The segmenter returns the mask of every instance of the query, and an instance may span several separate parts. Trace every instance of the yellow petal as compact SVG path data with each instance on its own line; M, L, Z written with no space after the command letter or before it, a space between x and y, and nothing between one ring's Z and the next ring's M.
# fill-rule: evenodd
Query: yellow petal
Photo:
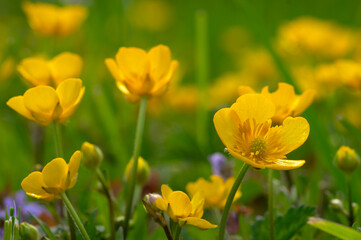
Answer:
M63 112L62 113L59 118L59 122L62 123L72 115L73 115L78 105L83 97L83 96L85 92L85 87L82 87L78 96L78 97L72 106L71 106Z
M266 121L274 115L275 111L275 107L273 103L265 97L260 94L246 94L239 97L236 102L231 107L237 114L241 122L243 122L248 119L254 119L257 123L261 123Z
M168 185L162 184L161 187L161 192L164 200L168 202L168 198L169 196L173 191Z
M48 63L49 67L51 70L52 77L55 83L55 85L59 85L61 81L62 81L68 78L75 78L80 76L83 66L83 62L80 56L69 52L65 52L58 55L54 58Z
M305 161L303 160L293 160L275 159L272 164L267 164L267 168L278 170L290 170L298 168L304 165Z
M227 148L228 152L234 157L254 167L254 168L258 168L262 169L266 167L264 163L261 161L260 160L258 164L257 162L253 160L243 156L239 153L234 151L230 148Z
M64 36L68 35L72 33L79 28L82 23L86 17L87 15L87 11L86 7L73 5L74 6L66 6L59 9L58 16L58 25L57 34L60 36Z
M26 91L24 95L24 104L27 109L31 112L33 117L44 125L48 125L53 119L53 115L59 103L59 99L56 93L54 88L47 86L37 86Z
M169 215L174 215L175 218L182 218L187 217L191 214L192 210L192 206L191 202L189 198L184 192L178 191L173 191L168 197L169 206L170 210L173 213Z
M308 106L310 106L313 101L316 94L316 91L312 90L306 90L298 99L297 104L295 107L294 111L293 116L297 116L301 114Z
M23 189L28 195L36 198L41 199L47 198L51 196L51 194L49 194L42 188L45 186L46 186L44 182L42 177L42 173L38 171L37 171L30 173L26 178L25 177L21 183L21 185Z
M230 108L223 108L216 112L213 119L216 130L219 136L223 143L228 148L232 148L236 143L237 145L237 134L240 134L239 130L239 126L240 122L238 116L234 110Z
M57 192L65 191L65 184L68 172L68 166L63 158L56 158L47 164L44 168L42 172L43 179L45 184L50 188L56 189L59 191Z
M272 158L274 158L270 160L282 159L285 155L301 146L307 139L309 134L310 128L307 120L301 117L291 118L293 117L287 117L284 121L282 126L270 128L269 132L267 136L266 141L267 149L269 149L267 154Z
M64 112L66 112L69 107L73 106L78 98L81 91L82 86L82 82L80 79L74 78L64 80L57 88L56 91L57 95L58 93L60 105L62 106Z
M68 168L70 180L70 185L66 188L70 189L71 188L75 185L77 178L79 166L81 161L83 157L83 155L81 151L76 151L71 157L70 162L69 160Z
M171 63L170 68L167 74L160 81L156 82L154 87L153 87L151 95L158 96L164 93L167 88L169 83L172 79L174 76L179 64L178 61L173 60Z
M247 86L239 86L238 89L239 96L240 96L250 93L256 93L251 87Z
M34 120L33 116L32 116L30 111L25 107L24 101L24 97L22 96L15 96L17 97L12 97L12 98L8 100L6 104L20 114L27 118L31 120Z
M171 60L171 53L168 47L163 45L159 45L153 48L147 53L150 64L150 76L154 81L158 81L164 78L168 73L170 68Z
M44 59L40 58L25 58L20 64L17 68L18 71L24 79L25 79L35 86L42 85L49 85L51 81L51 74L46 61Z
M203 215L203 209L204 203L205 201L203 192L197 192L193 197L191 201L192 209L191 215L194 217L196 217L201 218Z
M165 202L163 198L159 197L156 200L155 204L158 209L165 211L167 211L168 207L168 203L166 201Z
M105 58L105 63L108 68L108 69L114 78L117 82L122 82L124 77L124 76L120 75L122 74L118 68L117 64L114 59L108 58L106 60Z
M185 221L185 224L192 225L197 227L201 229L210 229L215 228L218 226L213 224L203 219L195 217L188 217L186 218L182 218L181 220Z

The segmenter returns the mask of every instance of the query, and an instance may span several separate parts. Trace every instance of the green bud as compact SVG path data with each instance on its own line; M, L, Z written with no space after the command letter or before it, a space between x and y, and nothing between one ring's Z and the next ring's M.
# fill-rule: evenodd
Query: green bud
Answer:
M162 197L162 196L156 193L149 193L151 194L146 194L144 197L143 201L144 205L146 205L150 207L153 211L161 211L156 207L155 203L156 205L156 199L160 197L161 199Z
M150 169L148 163L141 157L139 157L138 160L137 174L136 179L136 183L139 185L143 185L149 180L150 174ZM133 159L131 159L127 165L125 171L125 177L126 181L130 182L131 180L132 171L133 163Z
M20 233L21 239L32 240L38 240L40 235L38 229L34 226L26 222L22 222L20 226Z
M350 148L347 146L341 146L337 152L336 155L334 163L335 163L336 167L337 167L343 171L350 174L351 173L357 169L360 163L360 159L355 150Z
M103 153L99 147L95 145L88 142L84 142L82 145L81 150L83 153L83 159L82 161L85 167L89 169L94 170L98 168L101 163L103 159Z

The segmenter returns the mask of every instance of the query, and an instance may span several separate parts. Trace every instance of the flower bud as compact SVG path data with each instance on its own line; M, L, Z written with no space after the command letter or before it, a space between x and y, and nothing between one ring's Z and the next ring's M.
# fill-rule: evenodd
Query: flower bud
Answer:
M155 202L156 204L156 199L160 197L162 197L162 196L156 193L149 193L151 194L146 194L144 197L143 201L145 205L149 206L153 211L158 211L160 210L156 207Z
M82 161L85 167L89 169L94 170L98 168L101 163L103 159L103 153L99 147L95 145L88 142L84 142L82 145L81 149L83 153L83 159Z
M136 179L136 183L139 185L143 185L149 180L150 174L150 169L148 163L141 157L139 157L138 160L137 174ZM133 158L132 158L127 165L125 171L125 177L126 181L130 182L131 180L132 171L133 165Z
M20 226L20 233L21 239L34 240L38 240L40 235L38 229L34 226L26 222L22 222Z
M360 159L355 150L350 148L347 146L341 146L337 152L336 154L335 161L334 161L336 166L343 171L347 173L351 173L357 169L360 163Z

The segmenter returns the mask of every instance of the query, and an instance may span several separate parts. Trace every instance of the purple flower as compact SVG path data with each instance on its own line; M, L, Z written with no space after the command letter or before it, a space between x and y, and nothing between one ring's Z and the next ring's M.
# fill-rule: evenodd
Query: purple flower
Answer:
M7 208L9 210L12 206L16 212L19 207L21 208L21 213L22 217L26 217L30 214L34 215L35 216L39 216L43 213L48 213L48 212L45 207L37 203L33 202L27 202L26 199L26 194L21 190L16 192L15 197L8 196L3 199L3 207L0 211L0 219L4 219L5 217L5 212Z
M228 177L232 176L232 167L230 163L228 162L226 157L222 154L218 152L216 152L208 157L208 159L212 166L212 172L215 176L216 175L223 177L223 179L227 179Z

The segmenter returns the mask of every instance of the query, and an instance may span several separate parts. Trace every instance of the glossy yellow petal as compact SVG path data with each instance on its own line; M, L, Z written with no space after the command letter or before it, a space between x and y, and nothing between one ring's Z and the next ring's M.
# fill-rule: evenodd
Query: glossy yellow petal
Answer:
M237 134L240 134L239 129L239 127L240 121L238 116L234 110L230 108L223 108L216 112L213 119L216 130L219 136L223 143L228 148L232 148L236 143L237 145Z
M27 109L31 112L33 117L38 121L46 125L50 123L53 119L54 114L57 107L59 103L59 99L54 88L47 86L37 86L26 91L24 95L24 104Z
M73 105L68 108L64 111L62 113L59 118L59 122L62 123L66 121L69 117L73 115L78 105L83 97L83 96L85 92L85 87L82 87L80 90L80 92L77 99L76 100Z
M274 127L269 130L266 141L269 157L270 155L271 160L282 159L285 155L301 146L307 139L309 134L310 128L307 120L301 117L291 118L293 117L289 117L284 120L283 125L284 126Z
M51 74L46 61L44 59L40 58L27 58L22 61L21 62L17 69L21 76L35 86L42 85L49 85L51 81Z
M247 86L239 86L238 89L239 96L240 96L251 93L256 93L251 87Z
M57 192L65 191L66 190L64 184L65 184L68 172L68 166L64 159L60 158L56 158L47 164L44 168L42 172L42 174L44 182L47 186L48 187L53 189L57 189Z
M150 64L150 76L154 81L158 81L164 78L168 73L170 69L171 61L171 53L168 47L163 45L159 45L153 48L147 53Z
M194 217L186 217L188 218L183 218L180 220L185 221L185 224L192 225L197 227L201 229L210 229L215 228L218 226L213 224L212 224L206 220L200 218Z
M253 159L249 159L249 158L243 156L238 152L233 151L231 148L227 148L228 152L234 157L254 167L254 168L258 168L262 169L266 167L265 165L262 161L258 162L254 161Z
M174 215L175 218L182 218L187 217L191 214L192 210L192 206L191 202L189 198L184 192L178 191L173 191L168 197L169 206L170 210L173 213L169 215Z
M71 158L68 165L68 169L69 173L68 172L70 179L70 185L67 187L68 189L73 187L75 184L77 179L79 166L81 161L83 157L83 155L81 151L76 151L71 157Z
M169 196L173 191L168 185L162 184L161 187L161 192L164 200L168 202L168 198Z
M203 215L203 208L205 200L203 192L197 192L193 197L191 201L192 209L191 215L194 217L196 217L201 218Z
M59 85L62 81L68 78L74 78L79 77L82 71L83 66L83 62L81 57L79 55L68 52L65 52L58 55L54 58L48 63L49 67L51 70L51 74L53 79L55 83L55 85Z
M58 25L57 34L60 36L64 36L68 35L72 33L79 28L82 23L87 16L87 10L86 8L82 6L70 5L59 9L58 14Z
M114 78L117 82L122 82L124 77L120 71L117 65L117 64L114 59L108 58L106 60L105 58L105 63L108 69Z
M22 96L15 96L17 97L12 97L12 98L8 100L6 104L14 110L25 117L31 120L34 120L33 116L32 116L30 111L25 107L24 101L24 97Z
M171 63L170 68L167 75L166 75L159 81L155 83L155 85L152 90L151 94L157 96L158 96L164 93L167 89L169 83L172 79L174 76L179 64L178 61L174 60Z
M296 106L295 105L293 116L297 116L301 114L308 106L310 106L313 101L316 94L316 91L312 90L307 90L300 96L299 97Z
M50 196L43 188L45 186L46 186L43 180L42 173L38 171L37 171L30 173L26 178L25 177L21 183L21 185L24 191L30 196L40 199L46 198Z
M135 84L137 89L142 83L146 77L149 70L149 64L147 54L144 50L137 48L130 47L129 48L121 47L116 55L116 60L119 70L124 77L124 80L128 82L132 85Z
M156 200L155 204L157 208L161 210L166 211L168 210L168 202L166 202L163 198L159 197Z
M243 122L248 119L254 119L257 123L261 123L266 121L274 115L275 111L275 107L273 103L265 97L260 94L246 94L239 97L236 102L231 107L237 114L241 122Z
M303 160L291 160L279 159L275 159L272 164L267 164L267 168L278 170L290 170L298 168L304 165L305 161Z

